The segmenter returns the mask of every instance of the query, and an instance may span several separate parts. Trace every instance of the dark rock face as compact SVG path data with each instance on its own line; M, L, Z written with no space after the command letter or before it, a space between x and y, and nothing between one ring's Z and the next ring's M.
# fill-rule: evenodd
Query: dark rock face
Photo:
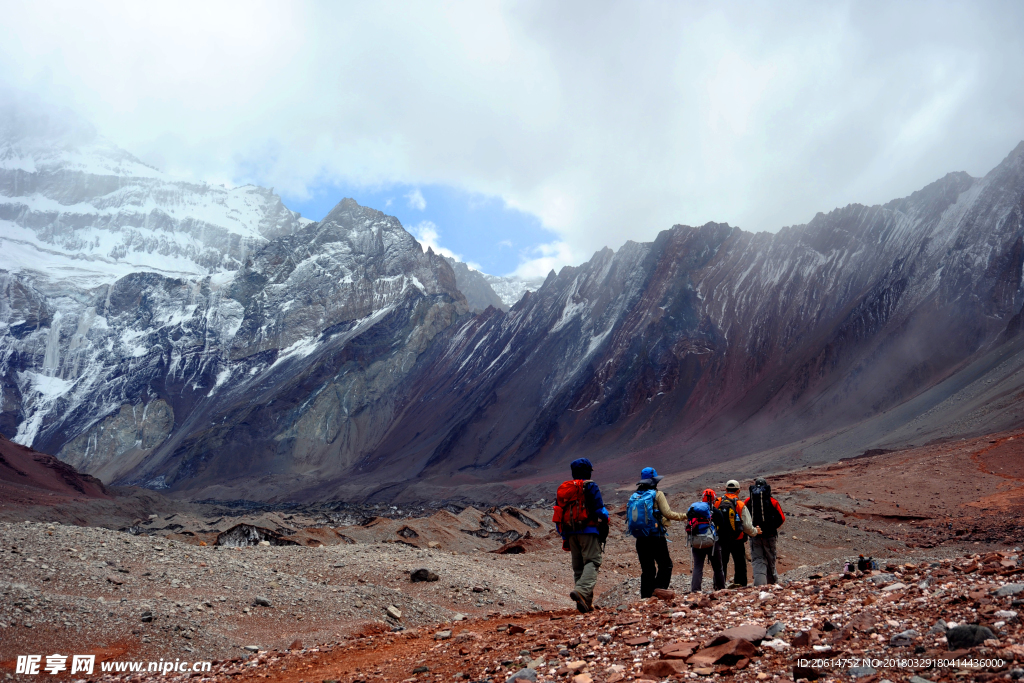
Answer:
M981 645L986 639L994 639L995 636L991 630L986 627L972 624L955 627L946 631L946 636L949 649L952 650L969 649Z
M203 497L264 499L425 500L464 495L472 486L493 503L516 497L501 481L541 483L557 477L574 456L594 459L601 480L634 478L639 462L680 471L763 452L776 463L834 458L874 447L875 432L921 434L916 421L946 409L942 401L1016 353L1024 296L1024 143L983 179L953 173L908 197L875 207L851 205L773 234L751 234L727 225L675 226L652 242L602 250L582 266L562 268L504 313L493 301L472 316L452 265L418 244L395 219L346 199L320 223L296 223L237 254L236 270L196 278L137 271L103 285L73 285L24 268L0 271L0 393L0 431L50 451L105 481L177 490ZM813 450L808 441L846 430L855 436ZM964 431L997 424L963 412ZM473 292L476 308L488 298Z

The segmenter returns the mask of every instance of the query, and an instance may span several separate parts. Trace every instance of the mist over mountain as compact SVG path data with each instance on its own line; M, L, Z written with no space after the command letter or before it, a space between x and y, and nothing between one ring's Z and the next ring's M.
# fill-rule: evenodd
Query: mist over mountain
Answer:
M516 496L511 489L549 480L574 456L592 457L602 477L627 479L640 461L676 471L736 470L828 460L891 444L907 444L1017 425L1024 242L1024 143L982 179L955 172L904 198L879 206L850 205L776 232L754 234L723 224L671 227L649 243L630 242L534 284L486 275L423 249L396 219L346 199L316 224L286 209L273 191L251 186L232 189L169 179L73 120L23 115L10 108L0 113L0 433L51 454L108 483L134 484L202 498L393 500Z

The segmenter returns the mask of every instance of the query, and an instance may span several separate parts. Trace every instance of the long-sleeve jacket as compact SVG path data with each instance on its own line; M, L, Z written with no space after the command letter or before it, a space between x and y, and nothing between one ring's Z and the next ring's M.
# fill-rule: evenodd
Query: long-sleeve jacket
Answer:
M609 514L603 502L603 498L599 486L593 481L587 481L584 487L584 502L588 515L588 519L594 521L595 523L577 531L563 530L560 523L557 525L559 534L564 537L569 535L584 534L590 534L599 535L600 531L597 525L598 522L607 522Z
M737 510L741 517L743 530L737 537L737 541L741 541L745 539L745 534L752 537L756 535L756 529L753 524L750 512L744 501L738 499L738 494L727 492L724 497L734 500Z
M657 509L661 514L661 525L667 529L670 525L670 520L680 521L684 521L686 517L685 513L676 512L671 509L666 497L665 493L659 490L656 495L655 502Z

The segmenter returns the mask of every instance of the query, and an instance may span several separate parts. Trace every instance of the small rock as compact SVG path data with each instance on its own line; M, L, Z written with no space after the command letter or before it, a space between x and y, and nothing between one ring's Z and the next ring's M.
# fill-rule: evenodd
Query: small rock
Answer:
M847 672L852 678L858 678L872 675L876 673L875 669L869 666L858 666L856 667L851 667Z
M154 617L151 611L146 610L140 616L140 621L144 623L149 623L153 621Z
M1014 610L999 610L994 613L995 617L1006 620L1010 620L1014 619L1018 616L1018 612Z
M867 578L867 580L877 585L883 583L887 583L895 580L895 575L891 573L883 573L874 575Z
M386 615L394 619L399 620L402 618L402 612L395 606L391 605L386 608Z
M537 679L537 673L535 669L531 668L523 668L513 674L510 678L506 679L506 683L510 683L513 681L529 681L532 683L536 683Z
M507 627L507 633L512 634L518 634L525 633L526 629L521 626L513 624L509 624Z
M253 601L253 605L258 606L268 607L272 607L272 604L270 600L264 597L256 597Z
M593 677L588 673L583 673L577 675L573 677L573 683L593 683Z
M453 621L462 621L466 620L467 616L461 613L456 613L452 618Z
M795 664L793 672L793 681L805 680L812 681L818 680L822 675L813 668L796 665Z
M773 638L777 635L785 630L785 625L780 621L776 621L766 632L765 637L769 638Z
M434 633L434 640L446 640L451 638L452 634L451 630L445 630Z
M772 649L777 652L781 652L791 647L790 644L780 639L772 639L774 640L762 642L762 647L767 647Z
M1024 590L1024 584L1007 584L996 590L995 595L1000 596L1007 596L1016 595Z
M434 541L430 541L427 545L429 549L437 549L441 547L439 542Z
M930 628L928 633L934 635L941 635L945 634L948 626L944 619L940 619L936 621L934 625Z
M605 634L601 634L597 636L598 642L602 644L607 644L612 640L612 636L606 633Z
M259 542L259 546L266 547L268 547L272 544L268 541L266 540L262 540Z
M258 646L252 645L248 645L243 647L244 650L251 652L259 652L260 648Z
M907 585L901 582L897 582L887 586L881 590L884 592L891 592L907 588Z
M299 650L303 649L303 644L301 640L296 639L289 645L288 650Z
M675 592L670 590L658 588L653 591L653 597L657 598L664 601L672 601L675 597Z
M910 629L894 635L890 639L890 647L905 647L911 645L916 638L920 635L916 630Z
M910 678L908 683L935 683L931 680L915 675Z
M419 667L415 667L412 671L413 674L426 673L430 671L429 667L423 666L417 666Z
M949 629L946 633L947 642L950 650L967 649L983 644L986 639L994 639L995 635L986 627L972 624L970 625L964 625Z

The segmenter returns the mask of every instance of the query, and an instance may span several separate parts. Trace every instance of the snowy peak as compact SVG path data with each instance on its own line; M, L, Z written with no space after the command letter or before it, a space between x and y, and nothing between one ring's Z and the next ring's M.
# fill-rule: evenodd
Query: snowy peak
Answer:
M273 191L253 186L233 188L175 181L97 135L91 127L66 112L30 109L13 102L0 109L0 236L5 254L0 268L56 273L93 286L109 283L132 272L144 270L175 276L195 277L238 269L249 253L272 238L291 233L309 222L285 208Z

